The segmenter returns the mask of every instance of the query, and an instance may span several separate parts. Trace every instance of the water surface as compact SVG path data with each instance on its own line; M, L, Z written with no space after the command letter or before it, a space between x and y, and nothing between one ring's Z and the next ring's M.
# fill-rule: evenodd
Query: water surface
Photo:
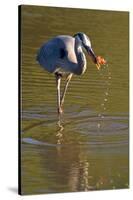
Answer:
M21 102L22 107L21 110L21 165L22 194L35 194L44 193L67 192L111 189L128 188L129 184L128 175L129 171L128 166L128 133L129 129L128 124L128 36L128 12L120 12L72 9L54 8L27 6L22 6L22 36L21 45L22 43L21 84L21 93L22 97ZM54 76L43 70L36 61L36 54L42 43L59 34L72 35L80 31L85 32L91 39L93 48L97 55L101 55L106 58L108 64L99 71L87 56L87 70L83 76L73 76L65 100L63 117L59 118L57 114L56 101L56 89Z

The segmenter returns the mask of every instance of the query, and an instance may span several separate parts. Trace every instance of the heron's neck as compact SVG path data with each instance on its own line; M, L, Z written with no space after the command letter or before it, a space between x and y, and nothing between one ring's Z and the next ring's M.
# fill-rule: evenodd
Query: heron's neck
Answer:
M78 68L81 72L82 75L85 71L86 69L86 59L82 49L81 43L77 37L75 37L75 52L77 59L78 64Z

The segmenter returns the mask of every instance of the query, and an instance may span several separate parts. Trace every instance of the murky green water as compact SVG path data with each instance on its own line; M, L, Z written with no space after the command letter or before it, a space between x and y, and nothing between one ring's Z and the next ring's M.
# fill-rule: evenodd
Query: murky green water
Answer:
M128 124L128 31L128 12L111 12L73 9L53 8L29 6L22 6L22 56L21 71L22 113L21 117L22 121L21 134L21 163L22 194L31 194L96 190L107 189L128 188L129 185L128 176L129 171L128 166L128 133L129 129ZM87 56L87 70L85 74L81 76L74 76L70 84L66 97L64 107L64 113L61 119L58 118L56 104L56 93L55 80L54 76L43 70L36 61L36 53L42 43L55 36L61 34L72 35L80 31L85 32L91 39L93 48L97 55L102 55L108 62L107 66L98 71Z

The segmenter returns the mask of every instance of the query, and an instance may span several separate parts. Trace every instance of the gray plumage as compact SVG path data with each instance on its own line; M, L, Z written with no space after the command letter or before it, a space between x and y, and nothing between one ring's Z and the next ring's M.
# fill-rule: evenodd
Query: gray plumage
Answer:
M48 71L51 73L54 73L60 71L70 72L75 74L80 75L84 73L86 69L86 59L82 49L84 46L89 44L88 48L92 49L91 48L91 44L89 38L84 34L78 33L75 37L64 35L60 35L50 40L46 43L43 44L38 53L37 58L37 59L41 66L42 66ZM83 37L84 41L82 40L81 40ZM81 35L80 37L78 36ZM86 42L85 40L86 38Z
M55 37L42 45L37 55L37 60L41 66L49 72L55 74L56 76L58 91L58 104L59 114L61 111L61 106L64 102L64 98L68 84L72 76L72 74L80 75L84 73L86 69L86 58L83 49L85 49L92 59L95 64L98 64L97 61L96 57L91 47L91 43L90 40L86 34L82 33L78 33L73 36L74 37L67 35L60 35ZM68 75L68 81L65 88L63 94L61 99L60 97L60 75L64 74L65 73L69 74Z

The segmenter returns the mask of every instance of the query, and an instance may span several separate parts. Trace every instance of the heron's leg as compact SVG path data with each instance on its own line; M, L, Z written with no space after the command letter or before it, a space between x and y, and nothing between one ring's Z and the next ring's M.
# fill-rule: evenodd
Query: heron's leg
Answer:
M60 106L62 107L64 102L65 96L68 86L69 83L71 79L73 74L71 73L67 76L66 81L66 83L62 94Z
M57 99L58 113L61 114L62 112L62 110L60 104L60 90L61 80L61 76L62 78L61 74L55 73L56 80L57 90Z

